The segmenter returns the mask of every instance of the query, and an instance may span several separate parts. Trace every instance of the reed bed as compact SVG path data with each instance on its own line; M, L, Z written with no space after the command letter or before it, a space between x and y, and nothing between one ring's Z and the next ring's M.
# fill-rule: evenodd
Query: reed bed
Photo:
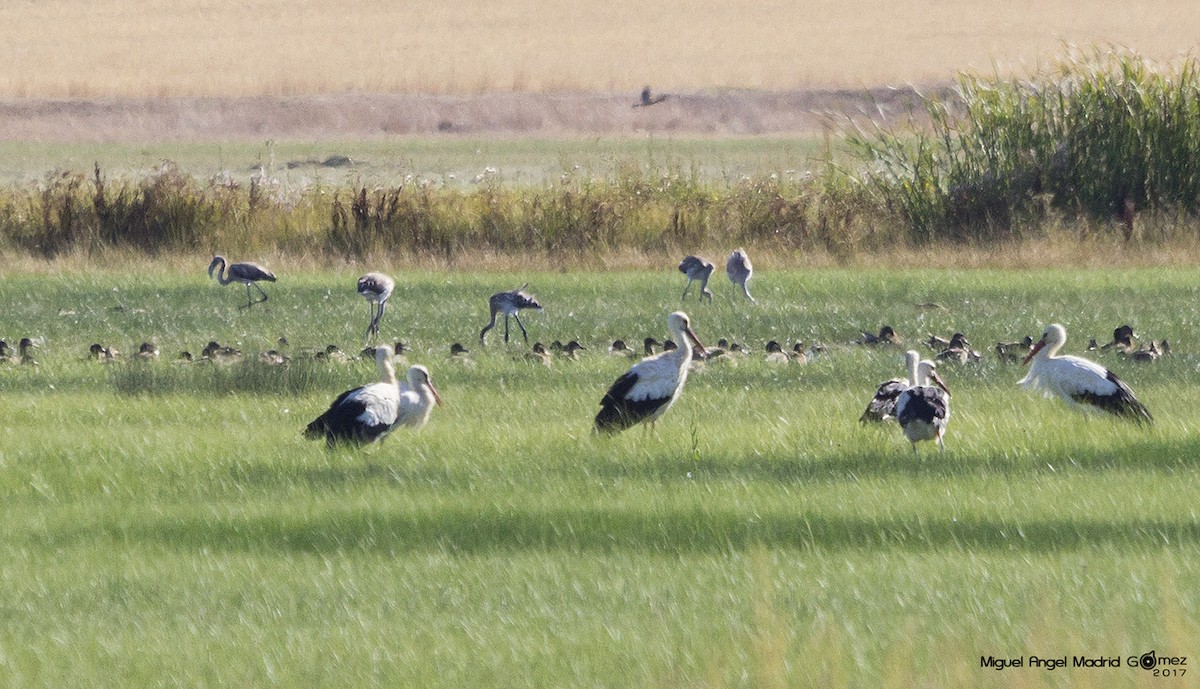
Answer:
M870 164L849 176L878 193L883 205L898 212L912 241L921 242L1013 239L1042 232L1047 224L1067 222L1076 234L1087 234L1115 224L1125 241L1131 241L1140 224L1143 235L1164 236L1192 224L1200 202L1200 80L1196 58L1188 57L1173 63L1154 63L1128 50L1094 48L1071 53L1052 67L1025 79L1006 79L961 75L953 98L924 100L928 129L860 131L849 139L859 158ZM1146 210L1153 222L1136 222Z

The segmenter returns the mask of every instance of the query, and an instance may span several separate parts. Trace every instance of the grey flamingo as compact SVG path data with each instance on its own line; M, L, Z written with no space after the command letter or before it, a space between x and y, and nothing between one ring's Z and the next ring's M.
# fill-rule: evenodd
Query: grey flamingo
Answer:
M222 286L238 281L246 286L248 303L242 308L249 308L255 303L260 303L268 300L268 296L257 283L261 281L275 282L277 278L271 271L259 264L251 262L240 262L227 265L226 259L222 256L215 255L208 269L208 273L211 278L214 270L219 265L220 269L215 277ZM262 298L257 301L252 300L250 289L252 284L259 292Z
M744 249L739 247L731 253L727 261L726 268L727 274L731 282L736 286L740 286L744 294L752 303L757 303L749 292L747 284L753 273L753 268L750 259Z
M369 303L371 310L371 319L365 334L364 338L368 340L373 333L377 338L379 334L379 325L389 299L393 292L395 285L394 280L385 274L377 272L370 272L357 279L357 292Z
M689 255L678 266L679 271L688 278L681 299L685 299L691 285L695 281L700 281L701 297L706 298L711 303L713 295L706 285L714 269L714 265L710 262L697 256Z
M488 331L495 327L498 314L503 313L505 318L505 331L504 342L509 342L509 317L514 318L521 331L526 343L528 343L528 337L526 329L520 319L518 313L522 309L532 308L541 311L543 308L536 298L524 291L528 286L528 282L515 290L496 293L489 298L490 320L481 331L479 336L481 345L484 344L484 339Z

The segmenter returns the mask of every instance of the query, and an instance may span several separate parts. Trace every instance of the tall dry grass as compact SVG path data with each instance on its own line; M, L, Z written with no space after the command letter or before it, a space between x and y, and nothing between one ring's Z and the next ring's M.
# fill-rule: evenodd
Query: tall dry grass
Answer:
M694 0L655 5L631 0L598 3L551 1L436 3L366 1L349 5L326 1L298 3L283 0L148 2L121 0L57 0L5 3L0 9L6 39L0 43L0 97L73 97L290 94L352 91L458 93L489 91L637 90L644 83L675 90L727 87L774 89L810 86L852 86L949 80L960 69L1026 68L1064 41L1121 43L1158 57L1167 57L1194 44L1200 6L1185 1L1120 0L931 4L920 0L795 2Z

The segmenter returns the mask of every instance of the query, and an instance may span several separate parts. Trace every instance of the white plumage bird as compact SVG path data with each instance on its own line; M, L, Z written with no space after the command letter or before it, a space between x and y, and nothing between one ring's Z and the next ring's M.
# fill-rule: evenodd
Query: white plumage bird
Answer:
M340 442L366 444L380 440L398 426L418 428L427 421L434 403L440 403L440 399L430 380L428 370L421 366L410 367L407 376L408 386L403 388L397 380L392 363L392 347L380 346L375 348L375 360L381 381L347 391L338 396L326 411L306 427L304 435L310 439L324 438L330 447Z
M595 419L595 430L606 433L616 433L643 422L654 424L678 399L685 384L694 348L702 354L706 351L691 328L688 316L682 312L673 312L667 316L668 327L679 346L675 349L644 358L614 382L601 400L601 408Z
M1027 374L1018 384L1029 389L1040 389L1047 394L1059 397L1077 409L1105 412L1141 423L1152 424L1153 419L1148 409L1138 400L1128 385L1108 369L1090 360L1075 356L1057 354L1067 339L1065 328L1059 324L1050 324L1023 362L1031 365Z
M415 429L421 428L428 422L434 406L443 404L440 396L433 384L430 373L426 367L421 365L413 365L407 370L406 383L401 385L398 413L391 428L405 427Z
M916 443L925 440L936 440L940 451L944 452L944 436L950 415L949 401L950 397L949 390L936 372L936 363L924 359L913 365L914 359L909 358L910 378L914 384L900 392L896 400L895 411L897 421L916 452Z
M388 301L394 290L395 284L392 278L382 273L376 272L370 272L357 279L357 292L368 302L371 309L371 319L365 334L364 338L369 339L372 335L379 336L379 325L385 310Z
M378 440L387 434L396 420L399 409L400 391L391 359L391 348L384 346L375 347L375 361L380 378L379 382L369 384L344 392L335 399L327 411L311 422L305 429L305 437L312 439L325 438L328 445L332 446L339 442L350 442L365 444Z
M731 282L736 286L740 286L744 294L752 303L757 303L749 292L747 283L753 274L753 267L746 251L740 247L731 253L726 264L726 272Z

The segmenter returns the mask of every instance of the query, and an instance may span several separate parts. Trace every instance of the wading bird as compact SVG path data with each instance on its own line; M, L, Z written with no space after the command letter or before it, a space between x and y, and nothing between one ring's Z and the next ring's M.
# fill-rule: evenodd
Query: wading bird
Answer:
M391 428L406 427L416 430L424 426L428 421L434 405L443 405L440 396L433 384L430 372L424 365L413 365L406 371L406 384L401 384L399 407L396 419Z
M400 406L400 389L391 360L391 347L381 346L375 349L375 360L380 380L345 392L338 396L326 411L308 425L303 435L310 439L324 438L330 447L340 442L365 444L378 440L388 433L397 420Z
M743 248L738 248L731 253L726 264L726 272L731 282L736 286L740 286L744 294L752 303L757 303L749 292L747 283L753 274L753 268L748 255Z
M1074 356L1057 354L1067 339L1065 328L1059 324L1050 324L1024 360L1026 364L1032 362L1029 372L1018 384L1029 389L1040 388L1048 395L1056 395L1075 408L1105 412L1140 423L1151 424L1153 419L1148 409L1137 399L1128 385L1108 369L1090 360Z
M702 355L705 349L691 329L688 316L681 311L668 314L667 323L671 334L683 344L676 349L645 358L631 367L629 371L616 380L602 398L600 411L595 418L595 430L604 433L616 433L646 421L651 425L669 409L679 397L685 384L694 346Z
M257 282L262 281L275 282L277 278L271 271L256 263L248 262L242 262L226 265L226 259L219 255L215 255L208 269L208 274L212 278L214 269L219 265L220 269L215 277L222 286L238 281L246 286L248 303L242 308L250 308L253 304L267 301L268 296ZM257 301L252 300L250 289L252 284L259 292L262 298Z
M364 338L369 340L372 335L379 337L379 325L389 299L393 292L395 285L394 280L387 275L377 272L370 272L360 277L357 282L357 291L369 304L371 311L371 317Z
M488 331L495 327L498 314L503 313L505 320L505 343L509 342L509 318L511 317L515 319L527 344L528 340L527 332L519 317L518 312L523 309L531 308L541 311L543 307L535 297L525 292L528 283L515 290L496 293L489 298L490 320L481 331L479 336L481 345L484 344L484 339Z
M874 396L859 419L860 423L881 422L894 418L896 401L900 394L911 385L911 380L907 378L893 378L880 384ZM905 357L905 370L910 372L920 359L920 354L914 350L908 350Z
M700 281L701 298L707 298L711 304L713 293L707 287L708 281L714 269L714 264L702 258L689 254L678 266L679 271L688 278L681 299L685 299L691 285L695 281Z
M915 384L901 391L896 401L895 412L897 421L916 453L916 443L925 440L936 440L940 451L944 453L944 436L950 413L949 403L950 392L936 372L936 364L928 360L922 360L914 366L910 365L910 378Z

